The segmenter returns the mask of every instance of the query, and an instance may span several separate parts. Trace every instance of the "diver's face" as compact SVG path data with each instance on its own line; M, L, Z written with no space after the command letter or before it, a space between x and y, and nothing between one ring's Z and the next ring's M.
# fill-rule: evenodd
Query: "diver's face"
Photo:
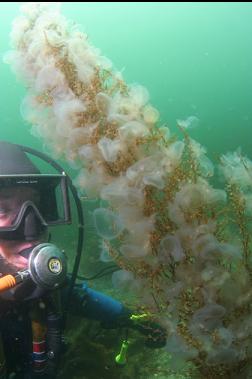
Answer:
M38 200L38 196L35 190L31 189L33 188L22 187L19 188L11 187L7 189L0 189L0 227L4 227L12 225L19 212L21 207L25 201L31 200L36 204Z
M13 187L9 187L0 190L0 227L4 227L12 225L19 212L21 207L25 201L31 200L36 204L38 200L38 196L36 192L32 188L22 187L17 188ZM28 260L24 257L20 255L20 252L25 249L36 245L39 241L26 242L28 241L15 241L0 239L0 253L1 259L6 261L10 265L18 269L23 269L27 268ZM0 273L1 271L1 260L0 262Z

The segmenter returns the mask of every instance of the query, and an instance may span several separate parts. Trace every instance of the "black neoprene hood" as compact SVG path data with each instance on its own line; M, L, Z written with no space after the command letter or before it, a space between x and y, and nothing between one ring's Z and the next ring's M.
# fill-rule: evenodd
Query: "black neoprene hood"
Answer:
M31 174L40 174L39 170L31 161L20 147L14 144L8 143L10 142L0 141L0 175Z
M20 147L11 143L3 141L0 141L0 175L31 174L40 174L39 170L31 161Z

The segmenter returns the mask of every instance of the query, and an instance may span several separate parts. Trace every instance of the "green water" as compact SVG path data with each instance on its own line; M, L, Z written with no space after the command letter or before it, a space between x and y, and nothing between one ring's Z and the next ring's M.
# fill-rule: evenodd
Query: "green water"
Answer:
M241 147L244 154L252 157L251 129L252 125L252 3L118 3L74 3L67 2L62 4L62 12L68 19L72 19L89 35L90 41L110 59L118 70L123 70L124 79L129 83L140 83L149 89L151 102L160 112L161 122L166 124L177 134L176 119L183 119L193 115L200 119L199 128L191 130L191 136L207 148L210 158L216 158L222 153ZM0 138L6 140L43 150L42 142L31 135L27 124L22 120L19 109L25 90L1 59L0 77L1 87L1 96L0 111L1 117ZM19 13L19 3L0 3L0 34L1 38L0 57L9 49L9 36L12 21ZM74 230L67 229L67 242L70 246ZM131 378L141 378L139 373L130 375ZM150 373L148 378L153 379L155 375ZM68 172L69 168L63 163Z
M62 12L66 17L75 21L88 33L93 44L100 49L104 55L111 59L117 69L122 70L127 83L137 82L147 87L150 93L151 101L161 112L161 121L168 124L172 130L176 129L176 120L195 114L200 120L199 128L192 131L192 135L208 148L210 156L241 146L245 154L252 155L251 138L252 110L252 3L106 3L71 3L67 2L62 4ZM41 147L41 142L29 135L29 129L21 119L19 108L24 91L22 84L17 82L9 67L1 63L0 75L1 85L1 138L12 141L18 141L34 147ZM19 12L19 3L0 3L1 19L1 39L0 50L1 56L9 47L9 35L12 21Z

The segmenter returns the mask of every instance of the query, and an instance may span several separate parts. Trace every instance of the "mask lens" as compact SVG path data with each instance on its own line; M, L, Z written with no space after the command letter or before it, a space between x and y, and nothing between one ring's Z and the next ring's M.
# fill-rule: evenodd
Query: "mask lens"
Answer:
M40 201L39 210L42 216L48 224L57 224L64 223L67 218L67 211L66 202L64 198L64 194L66 190L63 182L56 179L47 184L45 183L41 183L41 189L40 194L41 198Z
M14 230L19 225L28 205L34 208L36 215L40 218L43 225L56 225L70 223L70 209L66 179L65 175L35 175L31 176L0 176L0 231Z

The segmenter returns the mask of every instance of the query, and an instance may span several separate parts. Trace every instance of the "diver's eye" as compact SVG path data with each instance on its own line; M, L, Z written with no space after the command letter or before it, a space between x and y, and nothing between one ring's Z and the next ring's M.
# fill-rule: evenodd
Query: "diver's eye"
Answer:
M12 214L13 212L13 210L6 207L0 207L0 216L8 216Z

